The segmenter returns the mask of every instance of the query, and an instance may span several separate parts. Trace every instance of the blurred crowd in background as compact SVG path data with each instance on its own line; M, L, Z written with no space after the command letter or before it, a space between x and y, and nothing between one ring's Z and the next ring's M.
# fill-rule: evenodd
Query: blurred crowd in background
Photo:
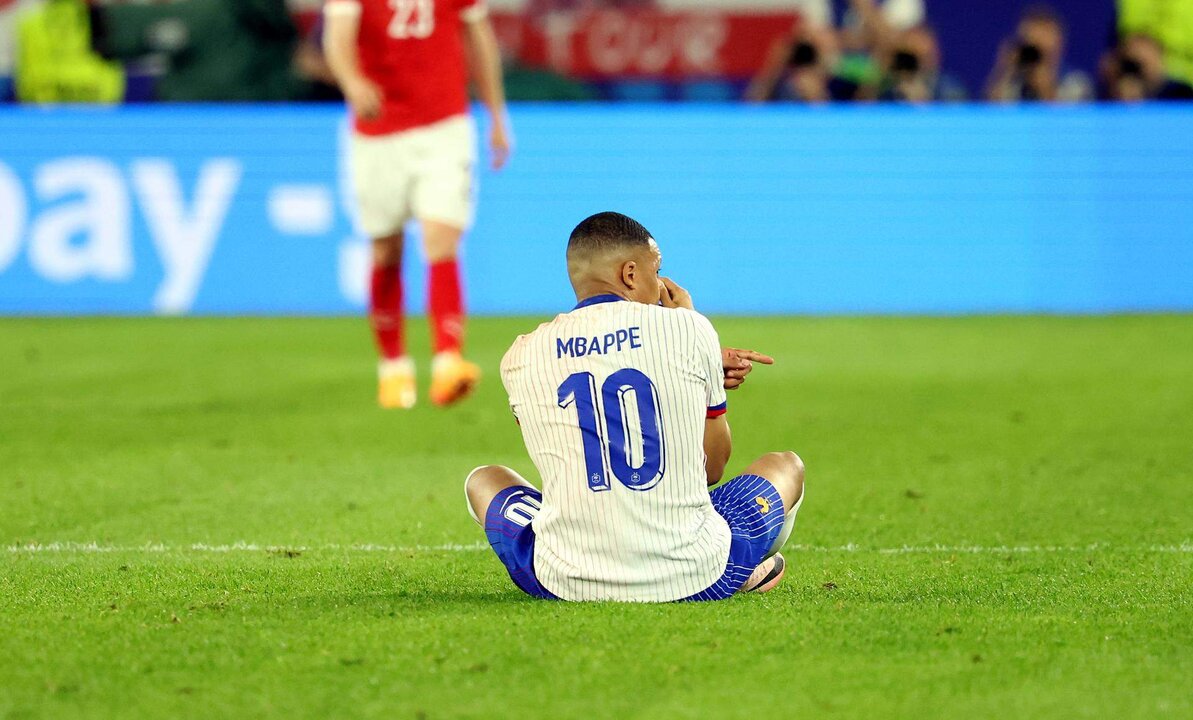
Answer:
M1050 5L1019 1L915 0L489 0L505 59L508 96L513 100L681 100L820 103L833 102L1051 102L1193 100L1193 0L1054 0ZM321 51L321 0L0 0L0 100L34 103L89 102L333 101L340 98Z

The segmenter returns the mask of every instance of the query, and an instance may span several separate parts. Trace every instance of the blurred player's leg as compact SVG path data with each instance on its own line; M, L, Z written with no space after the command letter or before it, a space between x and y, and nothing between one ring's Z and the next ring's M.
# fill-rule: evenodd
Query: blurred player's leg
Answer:
M402 279L403 228L411 213L409 168L411 164L410 142L400 135L370 137L355 133L351 140L352 181L362 230L373 238L373 266L370 287L370 321L380 356L378 368L378 403L386 409L413 407L417 397L413 362L405 352Z
M373 263L370 302L370 320L380 356L378 402L384 408L412 408L416 401L415 375L413 363L405 352L404 339L403 295L401 271L403 235L398 234L373 240Z
M432 327L434 351L437 355L444 353L460 354L463 346L464 326L464 312L462 286L457 256L462 234L461 230L441 222L428 220L422 222L425 251L428 264L428 310Z
M469 116L457 116L422 129L414 136L418 143L420 163L412 193L414 214L420 221L428 270L428 309L435 351L432 375L431 400L439 405L449 405L466 397L479 381L480 368L462 358L465 323L462 282L458 258L461 239L473 221L473 171L476 153L475 125Z
M431 400L438 405L448 405L466 397L479 381L480 371L478 366L462 358L465 321L461 278L457 255L462 232L458 229L436 221L423 221L422 226L428 264L428 309L432 330L435 353L432 370Z

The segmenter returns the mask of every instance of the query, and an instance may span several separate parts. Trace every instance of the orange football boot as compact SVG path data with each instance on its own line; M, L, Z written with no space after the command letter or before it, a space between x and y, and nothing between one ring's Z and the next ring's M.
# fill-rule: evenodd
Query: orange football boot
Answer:
M379 371L378 402L383 409L410 409L415 406L417 398L417 390L415 372L413 363L407 361L385 361Z
M439 406L449 406L467 397L479 382L481 372L479 366L462 358L458 353L445 352L436 355L433 362L430 395L432 402Z

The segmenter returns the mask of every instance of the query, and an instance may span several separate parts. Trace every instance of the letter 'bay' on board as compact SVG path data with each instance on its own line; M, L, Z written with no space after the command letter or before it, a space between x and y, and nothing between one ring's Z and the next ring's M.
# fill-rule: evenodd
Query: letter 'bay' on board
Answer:
M29 194L14 172L0 161L0 275L25 251L31 271L56 285L87 280L115 283L127 282L138 270L133 242L134 209L139 209L164 275L153 297L153 308L160 313L188 312L201 285L244 171L239 161L229 158L210 158L199 167L189 202L175 166L168 161L150 158L134 159L128 166L127 177L115 163L90 157L55 158L35 167Z

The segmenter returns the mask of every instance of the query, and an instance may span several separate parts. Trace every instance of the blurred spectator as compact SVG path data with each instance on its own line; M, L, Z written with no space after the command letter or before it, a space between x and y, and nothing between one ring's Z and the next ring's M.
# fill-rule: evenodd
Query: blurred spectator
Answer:
M17 17L15 76L16 96L19 101L32 103L95 102L114 103L124 99L124 73L118 65L106 62L91 50L91 28L87 6L84 0L48 0L23 11Z
M808 102L843 101L867 101L881 98L914 101L964 97L964 90L956 83L941 75L939 69L939 51L933 31L922 25L923 0L850 0L836 3L846 11L838 14L830 0L798 0L801 19L790 36L775 42L764 65L755 76L745 94L748 101L789 100ZM833 24L839 14L842 28L834 31Z
M839 27L848 30L858 23L853 0L790 0L793 7L808 24L824 27ZM925 19L924 0L884 0L878 3L884 19L894 29L906 29L923 23Z
M1193 87L1168 76L1165 66L1163 49L1157 40L1147 35L1135 34L1124 37L1116 48L1107 53L1101 64L1104 98L1127 102L1137 102L1147 100L1193 100Z
M96 46L108 57L129 61L153 55L164 58L166 69L156 88L159 99L170 101L275 101L307 99L312 91L309 79L300 74L304 68L310 71L310 55L299 56L299 34L283 0L174 0L152 4L105 4L97 8Z
M773 43L766 62L751 82L746 93L746 99L757 102L772 100L787 100L810 103L822 103L833 100L834 74L839 57L836 35L830 28L797 23L792 34Z
M1092 94L1090 81L1083 73L1064 69L1065 28L1059 16L1049 7L1041 5L1028 8L1021 17L1016 34L1003 42L986 90L988 99L999 102L1038 101L1078 101L1091 99Z
M957 102L967 100L967 94L963 84L941 71L939 47L935 33L931 28L921 25L903 31L897 34L894 41L884 54L885 77L878 99L884 100L922 103L936 101Z
M41 2L41 0L0 0L0 102L10 99L12 92L11 81L15 59L16 49L17 17L21 11Z
M1119 30L1121 35L1143 34L1155 39L1165 51L1166 68L1169 75L1185 83L1193 84L1193 0L1118 0Z
M878 94L879 100L919 103L947 100L957 101L966 99L966 93L961 83L941 73L939 45L934 30L923 24L916 24L901 30L890 20L890 16L872 0L850 0L862 42L881 67L883 79Z

